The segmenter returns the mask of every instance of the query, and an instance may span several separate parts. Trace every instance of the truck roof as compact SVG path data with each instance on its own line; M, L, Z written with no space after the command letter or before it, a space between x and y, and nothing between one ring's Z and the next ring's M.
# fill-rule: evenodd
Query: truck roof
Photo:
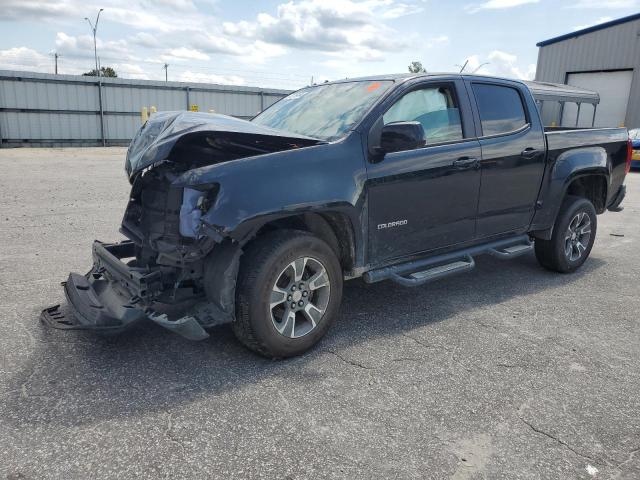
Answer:
M327 82L329 84L362 81L392 81L400 83L408 80L420 77L455 77L475 79L494 79L514 81L524 84L531 92L534 98L539 101L553 101L598 104L600 100L599 93L570 85L545 82L539 82L484 75L464 74L453 72L430 72L421 74L409 73L387 74L352 78L348 78Z
M517 79L511 79L503 77L485 75L467 74L456 72L429 72L427 73L408 73L386 74L348 78L331 81L325 83L327 84L362 81L389 81L400 82L421 77L446 77L475 78L496 79L520 82L522 83L522 81Z

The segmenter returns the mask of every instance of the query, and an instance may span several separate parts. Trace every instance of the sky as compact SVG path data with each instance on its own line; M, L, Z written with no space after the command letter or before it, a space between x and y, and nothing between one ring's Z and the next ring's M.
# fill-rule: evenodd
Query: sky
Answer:
M410 61L420 61L429 72L456 72L467 61L466 71L516 78L534 78L537 58L537 42L596 24L640 12L640 0L294 0L290 1L200 0L0 0L0 69L23 70L54 73L54 53L59 53L58 68L60 74L80 74L94 68L93 37L87 17L93 22L99 9L103 8L97 29L97 47L101 65L113 67L121 78L165 80L165 63L169 80L296 89L313 82L378 74L406 72Z

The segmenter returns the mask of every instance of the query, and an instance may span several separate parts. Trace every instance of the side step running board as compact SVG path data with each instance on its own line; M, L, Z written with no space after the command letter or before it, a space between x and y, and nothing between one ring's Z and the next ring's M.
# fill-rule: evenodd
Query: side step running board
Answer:
M501 259L511 259L529 252L533 249L533 244L527 235L522 235L492 242L449 253L411 261L366 272L363 277L367 284L389 279L404 286L418 286L447 276L472 270L475 266L474 255L489 254Z
M519 244L514 245L500 249L495 248L488 251L489 254L497 258L504 259L509 259L517 257L533 250L535 245L529 241L527 243Z
M459 260L444 264L438 265L422 271L412 273L405 277L399 274L393 273L390 278L397 283L406 286L418 286L448 276L472 270L475 266L475 262L471 256L466 256Z

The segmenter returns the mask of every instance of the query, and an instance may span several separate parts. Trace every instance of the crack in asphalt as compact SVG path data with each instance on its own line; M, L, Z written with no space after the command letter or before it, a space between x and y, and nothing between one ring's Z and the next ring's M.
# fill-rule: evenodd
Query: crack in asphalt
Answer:
M372 367L367 366L359 362L348 359L343 356L335 351L331 350L326 350L326 352L332 354L345 363L359 368L368 370L372 370Z
M391 361L396 362L406 362L404 361L418 362L423 360L422 358L408 357L394 357L396 358L392 358Z
M539 428L534 426L533 424L521 417L518 417L521 421L527 425L530 429L539 434L541 434L553 440L557 443L563 446L577 455L583 458L588 459L597 464L603 465L601 464L603 463L599 461L590 456L583 453L579 451L561 439Z
M30 394L28 385L30 384L32 378L36 372L36 367L32 366L31 370L24 380L20 386L20 393L22 398L26 399L33 398L42 397L46 398L46 395L34 395Z
M422 341L417 339L414 337L403 332L401 332L401 335L411 340L417 344L425 348L430 349L436 348L435 346ZM447 351L449 351L445 348L442 348Z
M182 441L177 438L174 434L173 429L173 414L167 411L166 413L167 417L167 425L164 432L164 435L171 443L176 444L180 447L181 451L183 457L186 457L185 447Z
M458 359L453 350L441 345L429 344L403 332L401 332L401 335L411 340L422 347L428 349L433 349L445 351L451 355L452 360L456 363L467 372L473 372L473 369ZM487 371L486 370L476 365L477 370Z
M621 462L614 466L614 467L617 471L615 475L611 478L614 479L618 479L622 473L622 467L623 467L628 463L632 461L636 453L640 452L640 447L637 447L629 452L628 457L627 459Z

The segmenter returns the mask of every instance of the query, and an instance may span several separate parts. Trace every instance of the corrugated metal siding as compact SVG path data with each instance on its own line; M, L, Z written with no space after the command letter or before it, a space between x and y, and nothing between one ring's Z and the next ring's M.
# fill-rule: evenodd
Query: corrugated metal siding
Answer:
M593 32L545 46L539 48L536 80L560 83L565 83L568 72L579 72L611 70L634 69L634 74L625 124L630 128L640 128L640 19ZM550 123L551 119L557 118L559 113L559 105L550 103L544 107L544 117L545 123Z
M0 70L0 146L35 145L93 145L101 143L98 84L95 77L56 75ZM176 82L165 82L103 78L102 94L105 139L107 144L126 144L140 127L140 108L155 106L158 111L185 110L192 105L197 105L201 111L213 110L218 113L246 118L253 116L290 92L285 90L267 89L250 87Z

